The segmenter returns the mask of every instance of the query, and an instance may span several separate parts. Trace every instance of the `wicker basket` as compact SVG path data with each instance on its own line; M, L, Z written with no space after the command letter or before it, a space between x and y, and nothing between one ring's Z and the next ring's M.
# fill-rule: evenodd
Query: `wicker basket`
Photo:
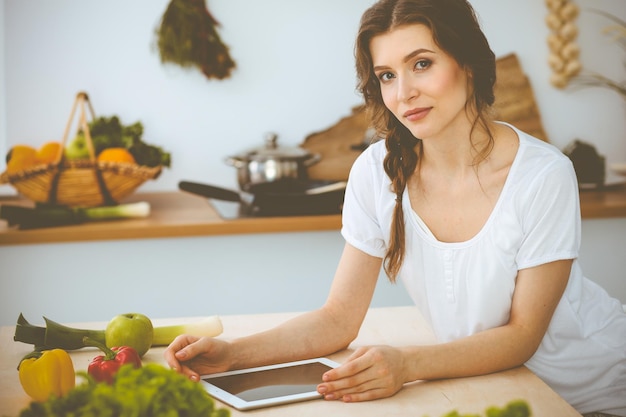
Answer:
M149 167L126 163L104 162L97 162L86 117L86 105L88 105L93 120L94 113L86 93L80 92L77 96L65 130L61 148L54 163L36 166L20 172L10 174L6 172L0 174L0 184L9 183L20 193L34 202L75 207L90 207L116 204L122 199L133 193L136 189L147 180L157 178L161 172L161 167ZM77 110L79 111L79 126L83 129L90 154L90 160L66 161L63 157L63 152L74 117Z

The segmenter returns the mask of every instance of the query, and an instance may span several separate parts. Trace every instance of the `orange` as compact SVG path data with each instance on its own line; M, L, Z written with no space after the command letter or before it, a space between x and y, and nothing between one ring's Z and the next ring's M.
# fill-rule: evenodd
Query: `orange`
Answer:
M108 162L119 162L135 164L135 160L133 156L127 149L119 147L115 147L113 148L107 148L101 151L101 152L98 156L97 160L101 162L105 161Z
M58 155L61 149L61 144L58 142L47 142L41 147L37 150L36 156L37 162L46 164L55 162Z
M36 149L30 146L24 145L16 145L12 147L7 155L7 173L16 173L32 167L37 164L36 155Z

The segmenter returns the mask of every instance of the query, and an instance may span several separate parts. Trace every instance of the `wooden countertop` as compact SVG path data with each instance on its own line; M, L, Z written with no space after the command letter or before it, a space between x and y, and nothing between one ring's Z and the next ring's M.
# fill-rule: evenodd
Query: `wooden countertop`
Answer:
M79 225L29 230L0 229L0 245L112 240L123 239L161 238L261 233L336 230L341 226L341 215L247 218L227 220L222 218L206 198L183 192L136 193L123 202L146 201L151 204L151 213L148 218L86 223ZM14 199L0 199L0 204L16 201Z
M440 417L453 410L457 410L460 414L473 413L483 415L489 406L504 406L511 401L521 399L527 401L534 417L581 417L576 411L525 366L510 370L482 376L406 384L402 390L392 397L369 402L348 404L336 401L315 400L246 412L231 411L233 417L250 416L292 417L343 416L349 417L410 416ZM342 364L356 347L377 344L400 346L435 343L432 332L415 307L388 307L369 310L358 337L348 349L328 357ZM21 388L16 367L22 357L32 350L32 346L12 341L14 326L0 327L0 415L15 416L28 405L29 399ZM270 328L294 316L294 312L272 314L222 316L224 331L220 338L227 339L243 336ZM70 352L76 370L85 370L88 363L97 353L93 348ZM143 361L165 364L163 357L163 348L153 348L144 356ZM75 327L102 329L107 323L79 323ZM154 320L155 325L176 323L186 319ZM227 407L218 401L218 407Z
M608 187L604 190L600 191L588 190L584 190L580 191L581 209L581 214L583 219L588 219L626 217L626 184L622 183Z
M0 222L0 245L34 244L85 241L202 236L262 233L297 232L332 230L338 230L341 226L341 215L248 218L227 220L222 218L207 199L184 192L170 192L136 193L123 202L148 201L151 205L151 215L145 219L139 219L86 223L81 225L29 230L20 230L8 228ZM600 191L581 190L581 209L583 219L626 217L626 185L619 185ZM0 198L0 204L10 204L25 201L12 197Z

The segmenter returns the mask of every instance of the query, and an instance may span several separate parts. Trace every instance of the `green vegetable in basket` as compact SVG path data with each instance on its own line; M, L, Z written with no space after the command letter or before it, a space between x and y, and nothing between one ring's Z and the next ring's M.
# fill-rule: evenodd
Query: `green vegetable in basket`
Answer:
M127 147L127 148L138 163L149 167L162 166L170 167L171 163L171 156L161 148L157 146L148 144L140 140L137 140Z
M86 378L86 382L80 384L61 398L53 397L42 403L33 402L20 413L20 417L46 417L85 416L95 417L122 416L150 417L155 416L230 417L230 410L216 407L214 401L200 384L194 382L182 375L161 365L150 363L137 369L130 365L123 365L117 373L112 384L98 383L84 372L78 372L80 376Z
M147 143L142 140L143 131L144 129L142 123L138 121L133 124L125 126L121 122L118 116L114 115L109 117L97 117L88 123L90 133L96 156L105 149L110 148L123 148L128 149L133 156L137 164L150 167L162 166L171 167L171 155L160 147ZM84 132L80 129L72 143L84 141Z

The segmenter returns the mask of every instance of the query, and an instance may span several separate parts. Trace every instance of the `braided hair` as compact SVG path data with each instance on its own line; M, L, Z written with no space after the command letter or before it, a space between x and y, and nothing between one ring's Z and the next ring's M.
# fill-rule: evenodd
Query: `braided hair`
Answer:
M391 226L390 241L384 260L383 266L390 280L394 282L399 272L405 253L405 235L402 197L408 180L417 168L422 150L422 141L411 134L384 105L379 82L374 72L370 44L373 38L401 26L413 24L424 24L431 30L435 43L456 60L459 65L466 70L472 83L470 94L466 107L474 110L476 115L472 130L479 126L488 133L489 141L482 149L476 149L479 161L487 157L493 146L493 136L489 129L487 111L494 102L495 66L495 57L479 25L475 12L467 0L380 0L368 9L362 16L355 46L356 67L358 80L357 88L362 94L373 125L380 137L385 137L387 153L384 162L384 168L391 181L391 190L397 197Z

